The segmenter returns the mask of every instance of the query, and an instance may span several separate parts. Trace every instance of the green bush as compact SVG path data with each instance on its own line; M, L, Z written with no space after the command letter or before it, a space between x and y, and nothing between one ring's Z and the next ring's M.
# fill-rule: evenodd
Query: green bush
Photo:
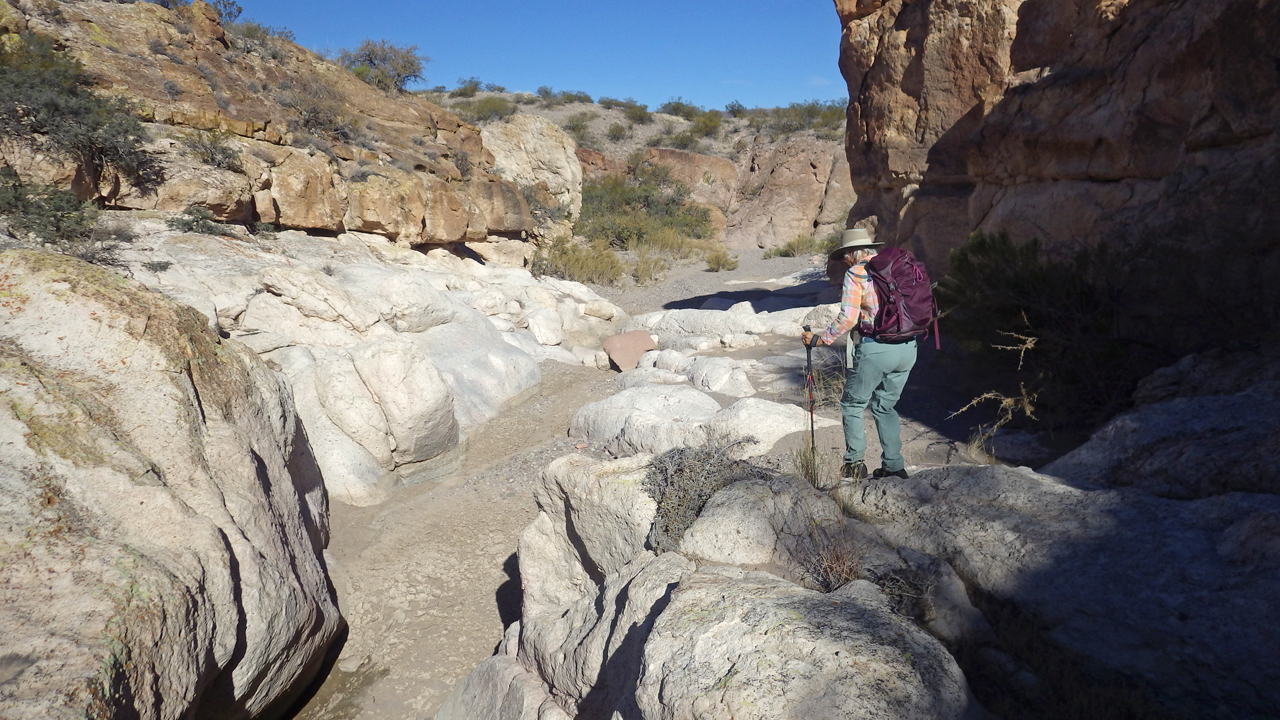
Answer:
M163 180L162 167L142 147L146 132L133 114L133 106L124 100L103 98L91 92L92 79L76 59L55 50L52 39L28 33L7 44L0 44L0 139L69 159L83 166L88 176L94 177L107 168L115 169L142 187L153 187Z
M664 133L653 136L645 143L650 147L665 147L689 151L697 151L700 146L700 137L691 131L686 130L678 133Z
M949 274L940 280L936 294L943 313L941 332L965 349L975 365L991 375L978 381L995 386L992 397L1035 397L1037 416L1052 428L1088 428L1126 407L1136 382L1160 364L1160 359L1119 333L1119 294L1114 274L1126 264L1104 245L1089 246L1071 254L1052 254L1037 240L1016 244L1005 234L975 234L961 247L952 251Z
M225 228L221 224L214 222L212 212L205 208L198 206L190 206L181 214L169 219L166 223L169 228L183 232L216 235L224 234Z
M583 204L577 232L593 240L600 240L614 247L633 250L660 242L666 245L674 244L671 238L682 244L689 239L704 239L711 233L710 213L704 208L691 204L688 187L673 179L667 169L659 166L641 165L628 176L609 176L585 182L583 186Z
M590 139L590 124L598 117L597 113L590 111L582 111L569 116L564 122L563 126L564 130L570 134L576 140L579 145L586 145Z
M485 83L483 88L486 92L501 93L505 93L508 89L504 86L492 83Z
M631 128L621 123L612 123L608 128L606 132L606 137L610 140L615 142L623 140L631 135Z
M467 78L459 78L455 89L449 92L449 97L454 98L473 98L479 91L482 85L482 81L477 77L473 77Z
M842 98L837 100L827 101L814 100L803 103L793 103L786 107L761 110L741 111L750 116L749 126L758 131L780 136L806 130L816 130L819 134L834 136L842 132L846 120L847 98Z
M584 92L568 91L555 91L549 86L540 86L536 91L537 96L543 103L547 107L554 107L570 103L580 103L589 104L593 103L592 97L588 94Z
M202 163L215 167L239 173L244 173L239 151L230 145L231 134L226 132L208 131L197 131L182 139L183 144L192 155Z
M660 280L668 268L667 262L660 256L646 247L641 247L637 254L636 260L631 275L638 285L648 285Z
M73 192L49 186L25 184L10 167L0 167L0 217L10 232L26 245L38 247L73 256L98 265L119 265L118 252L122 246L137 238L127 223L113 220L98 224L100 210L91 203L80 202Z
M645 125L652 123L653 120L652 115L648 110L646 105L641 104L637 104L623 108L624 116L630 123Z
M388 92L404 92L409 81L422 79L422 70L425 63L429 62L429 58L419 54L417 46L395 46L384 40L374 41L366 38L356 49L342 49L337 60L341 66L351 71L364 82Z
M722 116L718 111L710 110L695 118L694 120L688 131L688 132L697 137L714 137L719 134L722 121Z
M464 100L453 103L449 108L465 121L473 123L482 123L502 119L518 112L518 107L515 102L501 97L491 96L472 100Z
M703 109L686 101L680 97L676 97L661 105L657 110L657 112L680 117L686 120L694 121L704 113Z
M550 276L578 282L602 285L614 285L622 278L623 265L614 250L605 243L597 241L588 246L579 245L566 238L557 238L545 247L541 248L533 260L531 271L535 276Z

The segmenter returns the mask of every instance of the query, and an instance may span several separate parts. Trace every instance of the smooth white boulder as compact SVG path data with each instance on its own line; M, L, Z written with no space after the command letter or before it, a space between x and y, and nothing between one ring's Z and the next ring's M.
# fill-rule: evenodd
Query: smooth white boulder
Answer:
M541 345L550 346L560 345L564 340L564 334L561 316L554 308L540 308L528 314L522 321Z
M609 446L636 452L653 452L655 448L669 449L676 440L694 440L702 435L701 425L712 418L720 409L718 402L704 393L684 385L655 386L649 385L624 390L606 399L585 405L576 412L570 427L570 436L605 442Z
M745 397L756 394L754 389L745 371L735 359L724 357L699 357L693 359L686 371L694 386L706 392L715 392L733 397Z

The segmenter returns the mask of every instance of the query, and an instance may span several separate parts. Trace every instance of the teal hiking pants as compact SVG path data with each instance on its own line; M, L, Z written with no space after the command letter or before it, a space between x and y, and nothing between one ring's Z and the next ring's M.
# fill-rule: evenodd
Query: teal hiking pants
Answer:
M841 406L846 448L844 463L863 461L866 450L866 438L863 420L864 409L870 406L883 452L882 467L891 472L904 469L899 416L895 408L917 358L917 346L915 340L899 344L886 344L863 339L860 343L855 336L850 338L851 352L847 353L849 370L841 400Z

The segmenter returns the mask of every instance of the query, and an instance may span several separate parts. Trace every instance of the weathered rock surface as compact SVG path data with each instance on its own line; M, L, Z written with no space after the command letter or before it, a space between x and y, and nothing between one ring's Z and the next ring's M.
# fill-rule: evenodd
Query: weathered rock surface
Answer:
M1012 605L1041 628L1040 651L1076 653L1101 669L1143 682L1168 709L1205 718L1268 717L1280 701L1280 661L1273 650L1280 641L1272 610L1280 601L1280 585L1275 570L1280 564L1280 497L1237 493L1189 501L1167 500L1134 490L1081 490L1023 468L957 466L923 471L906 480L871 479L844 507L870 524L892 545L913 548L948 560L973 593Z
M671 177L689 187L693 200L716 208L723 213L728 213L735 197L737 185L737 171L733 163L722 158L669 148L650 148L643 159L646 164L669 169Z
M1280 382L1261 383L1237 394L1178 398L1137 408L1110 421L1085 444L1044 467L1041 471L1077 484L1111 487L1137 487L1164 498L1191 499L1232 492L1252 492L1280 494L1280 475L1276 471L1276 461L1280 456Z
M486 147L495 156L494 172L503 178L520 186L539 187L553 197L569 219L576 219L581 210L583 170L576 154L576 145L572 138L557 126L544 118L518 113L501 122L488 124L480 131Z
M247 223L258 221L307 230L377 232L407 244L481 240L490 235L517 234L534 229L534 219L517 186L491 173L495 158L485 147L479 129L410 93L389 95L364 83L349 72L282 37L252 38L224 30L211 7L202 2L169 10L152 3L124 4L91 1L58 7L62 21L52 22L34 5L22 6L5 30L29 28L55 38L92 71L102 89L138 102L167 180L152 192L132 187L127 179L110 172L99 179L71 173L56 157L15 164L25 176L74 187L78 193L116 208L182 210L193 205L210 209L219 220ZM554 185L562 175L567 184L558 191L571 201L573 173L581 174L572 147L557 147L529 148L545 166L530 169L548 174L533 180ZM239 158L239 167L202 165L181 142L202 130L226 133L223 143ZM5 146L5 160L23 160L21 151Z
M1101 241L1116 248L1132 272L1123 280L1128 334L1180 354L1202 347L1203 332L1177 320L1171 308L1224 302L1207 289L1225 281L1253 289L1232 299L1224 317L1240 318L1240 327L1221 334L1245 336L1276 320L1280 299L1269 280L1280 266L1273 230L1280 216L1264 190L1280 183L1280 83L1270 51L1280 42L1280 7L1242 0L1183 3L1161 1L1058 3L1047 0L1004 0L956 5L892 1L844 4L841 67L852 97L846 147L859 202L849 221L879 224L882 239L914 249L938 276L946 267L947 253L974 231L1006 231L1016 240L1039 238L1053 245L1072 247ZM1181 262L1187 252L1223 259L1206 274Z
M0 699L6 718L193 717L248 718L282 712L314 675L341 622L320 554L328 541L328 501L304 431L295 415L288 386L244 345L219 338L198 313L117 275L63 256L31 251L0 253L0 394L0 563L5 569L0 595L4 676Z
M524 615L518 629L508 633L498 655L484 662L449 698L437 719L488 717L496 720L573 717L689 717L790 718L813 717L983 717L954 662L937 641L891 611L882 593L872 583L857 581L832 594L821 594L767 573L728 566L698 567L680 552L655 555L644 546L656 505L639 489L648 459L645 455L606 463L571 455L555 462L544 472L537 497L541 514L522 536L519 553L524 591ZM832 502L810 490L812 500L826 503L826 515L839 515Z
M144 239L123 253L135 275L145 284L203 312L217 328L247 344L288 376L330 496L347 504L368 505L383 501L393 487L431 480L458 467L465 437L497 414L504 403L538 384L538 362L547 358L598 367L599 337L612 334L626 314L579 283L536 279L523 269L488 266L437 249L428 255L394 245L381 236L345 232L335 240L289 231L271 237L211 236L163 231L145 222L138 226ZM549 347L569 339L573 346Z
M742 160L738 169L739 196L729 214L723 238L727 246L740 249L778 247L798 237L820 237L845 226L846 217L858 197L848 179L848 171L838 142L807 137L799 137L772 144L753 145L749 156Z

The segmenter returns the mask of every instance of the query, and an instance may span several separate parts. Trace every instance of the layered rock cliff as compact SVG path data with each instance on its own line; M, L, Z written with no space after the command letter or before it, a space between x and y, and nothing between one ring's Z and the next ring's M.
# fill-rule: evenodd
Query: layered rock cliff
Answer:
M837 0L842 27L841 66L851 95L846 150L859 202L849 220L878 226L887 240L913 248L938 272L946 268L947 253L973 231L1006 231L1017 240L1039 238L1061 248L1101 242L1117 247L1129 273L1123 284L1137 333L1161 324L1171 307L1226 303L1225 316L1245 317L1236 332L1275 322L1280 300L1268 279L1280 269L1276 232L1280 209L1269 197L1280 177L1280 4L1270 1L1087 0L1062 4L1043 0L989 0L959 3ZM1163 340L1176 350L1195 346L1195 328ZM1250 288L1225 298L1208 288L1219 280ZM1187 258L1212 259L1208 276Z
M520 236L536 227L520 188L493 173L495 158L485 147L478 128L411 94L388 94L360 81L351 73L282 37L228 33L211 7L198 0L190 6L171 10L152 3L119 4L93 1L50 5L56 13L37 3L21 3L2 29L7 32L34 31L54 38L96 75L98 91L133 100L144 118L167 180L153 191L134 187L115 173L86 178L83 169L6 147L0 156L26 178L73 188L82 196L119 209L183 210L192 205L208 208L218 219L247 224L259 221L287 228L334 232L353 231L380 233L406 245ZM205 131L221 132L234 160L215 168L196 159L185 142Z

